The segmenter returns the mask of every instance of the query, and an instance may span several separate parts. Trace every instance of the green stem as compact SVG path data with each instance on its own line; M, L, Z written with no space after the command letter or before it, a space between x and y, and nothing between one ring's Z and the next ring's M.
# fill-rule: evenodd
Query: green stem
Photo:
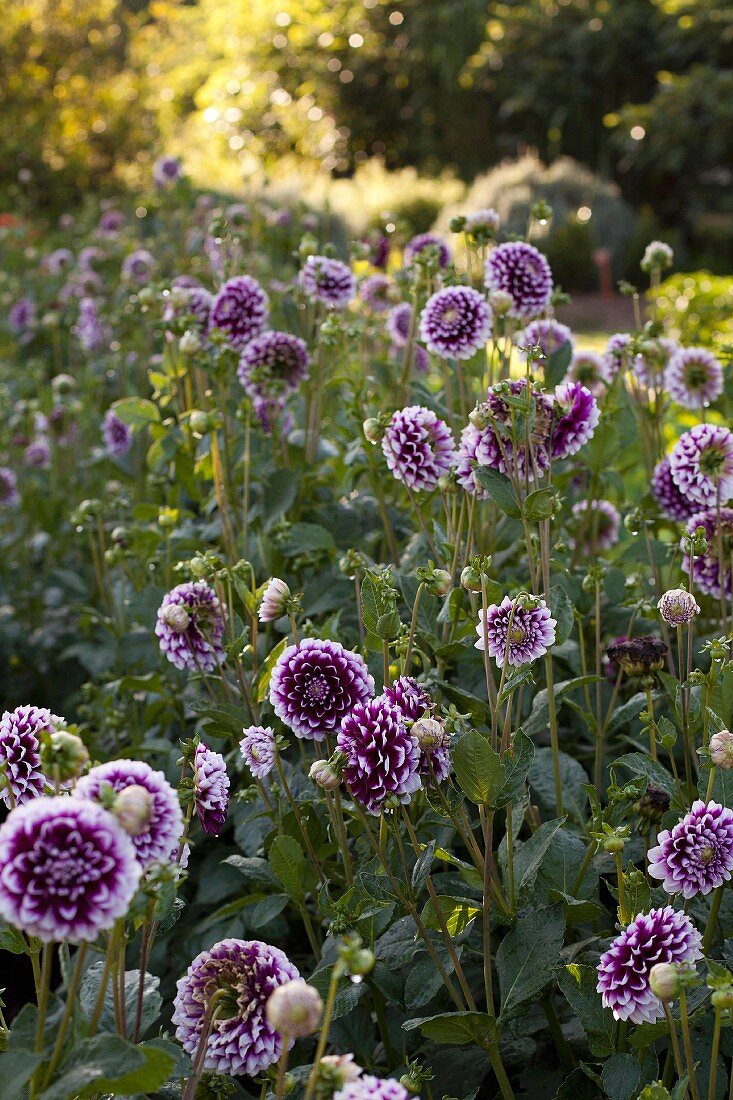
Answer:
M69 984L63 1016L60 1025L50 1063L43 1081L43 1088L51 1082L60 1060L70 1021L75 1007L77 995L83 974L88 945L86 942L82 942L78 949L74 967Z
M626 910L625 889L624 877L621 852L615 852L615 859L617 874L619 901L619 916L621 924L625 926L628 922L628 915Z
M715 1093L721 1026L721 1010L716 1007L715 1012L714 1027L711 1050L710 1073L709 1077L708 1100L715 1100Z
M688 1071L691 1092L694 1100L699 1100L699 1092L696 1078L687 1008L686 994L683 988L680 995L680 1019L683 1038L683 1043Z
M307 1085L304 1100L311 1100L316 1086L320 1062L324 1054L327 1044L333 1012L335 999L339 981L343 973L343 963L338 959L332 970L327 997L322 1020L320 1032L313 1063Z
M722 901L724 885L720 885L714 892L709 915L704 934L702 944L702 950L706 954L712 944L715 934L719 912Z

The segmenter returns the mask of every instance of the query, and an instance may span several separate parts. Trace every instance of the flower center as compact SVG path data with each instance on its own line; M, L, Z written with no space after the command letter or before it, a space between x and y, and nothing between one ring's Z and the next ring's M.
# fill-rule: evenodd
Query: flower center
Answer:
M511 644L519 644L526 639L526 630L520 625L515 622L508 632L508 639Z
M714 847L707 845L702 849L701 849L699 858L702 863L706 865L710 863L713 859L715 854Z
M687 363L684 369L684 376L686 384L691 390L700 389L704 387L707 381L707 374L704 367L697 363Z
M315 673L305 688L305 695L308 701L312 703L320 703L329 695L329 686L326 677L321 673Z
M714 479L720 476L724 467L725 459L724 453L720 447L715 446L711 446L702 450L699 459L699 466L702 473L710 478Z

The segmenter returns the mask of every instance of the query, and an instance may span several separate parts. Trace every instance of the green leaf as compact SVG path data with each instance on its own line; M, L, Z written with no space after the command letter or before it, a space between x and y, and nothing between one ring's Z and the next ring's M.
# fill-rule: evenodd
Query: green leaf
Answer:
M153 423L159 423L161 419L159 410L153 402L147 399L136 397L130 397L115 401L111 406L118 418L133 429L137 429Z
M518 799L524 788L535 754L534 744L520 727L513 738L510 752L505 755L502 762L504 766L506 776L504 785L497 799L497 806L503 806L512 804Z
M562 968L557 977L558 984L585 1031L591 1053L596 1058L607 1058L616 1052L616 1026L611 1010L603 1007L600 996L596 990L598 975L594 968L574 963Z
M277 885L277 880L273 874L266 860L260 857L248 857L234 854L225 858L222 862L227 865L231 866L241 874L244 880L243 886L247 888L255 887L271 887Z
M411 884L414 898L419 897L428 875L434 858L436 846L436 841L432 840L429 844L424 847L413 868L411 878Z
M44 1055L24 1050L22 1051L6 1051L0 1055L0 1095L3 1100L23 1100L27 1095L26 1086L36 1068L44 1059Z
M159 992L160 978L146 972L143 984L144 995L141 1022L141 1035L145 1033L155 1022L159 1015L162 1007L162 997ZM88 968L82 981L79 993L79 1003L87 1019L91 1017L96 1003L104 966L103 961L97 961ZM133 1034L140 977L140 970L126 970L124 982L126 1015L129 1035ZM113 1000L113 993L110 982L107 988L103 1007L98 1027L99 1032L112 1032L116 1030Z
M290 525L281 544L281 548L285 554L290 556L309 552L325 550L335 550L335 544L331 533L324 527L318 524L303 522L297 522Z
M478 805L493 806L505 783L506 773L498 755L492 748L488 740L475 730L471 730L459 740L454 749L453 762L456 778L460 787L471 801Z
M307 888L308 870L308 865L301 848L297 841L292 837L285 835L275 837L269 850L268 859L272 872L291 897L295 899L302 899Z
M505 514L513 518L521 518L521 510L510 481L506 476L489 466L477 466L474 471L475 480L488 492L491 498Z
M556 632L555 646L561 645L568 639L572 632L574 624L574 610L572 602L562 585L556 584L550 588L550 609L557 623Z
M254 691L257 702L263 702L268 695L270 682L272 671L278 659L289 643L287 635L272 649L263 663L260 667L254 685Z
M480 904L468 898L455 897L444 895L437 895L436 900L445 925L452 936L456 936L463 932L481 912ZM437 915L434 901L430 899L426 904L420 917L428 929L440 931L442 927Z
M576 821L583 822L587 803L587 795L583 786L589 781L581 763L561 751L560 756L560 777L562 789L564 811L571 814ZM551 748L541 748L536 751L535 758L529 773L529 781L533 790L544 806L553 813L557 813L555 780L552 753Z
M539 733L546 728L549 722L549 706L547 689L541 689L534 697L532 709L528 718L522 723L524 731L530 736ZM563 696L587 684L594 684L600 678L594 675L585 675L555 684L554 695L557 707Z
M641 1069L638 1059L630 1054L617 1054L610 1058L603 1067L601 1075L604 1087L610 1100L631 1100L635 1095L641 1080Z
M553 514L557 493L552 487L536 489L528 495L524 502L524 516L531 521L541 521L550 518Z
M650 783L660 788L674 798L677 794L673 777L662 765L643 754L638 752L627 754L616 759L611 766L612 775L619 768L625 768L635 777L643 777Z
M20 932L3 920L0 920L0 950L6 951L15 954L25 954L27 945Z
M402 1028L407 1031L419 1029L425 1037L439 1043L462 1045L473 1042L485 1049L496 1040L496 1021L486 1013L472 1012L457 1012L404 1021Z
M559 966L559 953L562 946L564 931L564 920L561 905L547 908L521 912L514 927L499 945L496 957L496 963L501 993L501 1024L523 1013L529 1002L537 999L544 988L553 977Z
M560 383L565 376L572 357L573 346L571 340L567 340L554 351L547 359L545 363L544 376L546 385L551 388Z
M158 1047L141 1045L136 1047L115 1035L101 1034L78 1045L65 1065L60 1077L40 1095L40 1100L74 1100L100 1093L125 1096L153 1092L166 1082L175 1064L173 1056Z
M527 900L533 889L536 878L546 853L551 844L556 833L566 821L566 817L543 823L529 839L517 849L514 860L514 873L517 886L517 895L520 901Z

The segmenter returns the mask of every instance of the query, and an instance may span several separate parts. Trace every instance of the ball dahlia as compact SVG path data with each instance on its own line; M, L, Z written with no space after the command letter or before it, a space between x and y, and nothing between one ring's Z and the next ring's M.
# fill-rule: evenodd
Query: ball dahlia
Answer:
M252 726L242 731L244 735L240 743L240 750L245 763L254 777L260 779L265 778L275 766L276 746L274 731L270 727Z
M23 804L43 794L45 782L40 759L41 736L44 731L53 732L58 725L63 725L65 721L44 708L27 705L3 713L0 719L0 766L6 782L0 790L0 798L8 808Z
M260 334L266 326L269 313L269 299L261 285L251 276L244 275L234 277L223 284L212 302L209 317L209 330L218 330L224 334L228 344L239 352L251 340Z
M713 802L706 803L699 799L692 804L690 812L671 829L662 830L657 837L658 844L648 851L650 877L661 880L666 892L671 895L681 894L688 899L700 894L705 895L731 879L733 868L733 811Z
M193 766L194 774L193 778L196 813L202 828L209 835L218 836L226 821L229 802L229 789L230 783L223 756L201 742L195 750Z
M354 296L356 289L356 281L349 267L341 261L323 256L308 256L299 274L299 283L306 297L312 301L318 301L334 309L344 310Z
M709 350L700 347L678 348L670 358L664 373L664 385L671 398L683 407L690 409L702 409L707 407L722 394L724 386L722 365Z
M678 521L685 521L700 507L682 494L672 477L669 457L665 456L657 464L652 475L651 486L652 495L662 511L671 519Z
M130 426L119 418L111 407L105 414L102 424L102 433L106 451L112 458L123 458L128 452L132 444L132 432Z
M699 526L703 528L707 539L708 547L704 554L695 558L693 565L693 583L700 591L716 598L729 597L732 591L731 553L733 555L733 508L720 508L720 525L716 507L693 513L686 524L685 530L691 536ZM683 570L689 574L690 568L689 555L686 551L684 539L680 543L682 552L681 563ZM723 574L721 579L721 556L722 556ZM722 555L718 553L722 543Z
M485 298L470 286L450 286L439 290L429 298L421 314L419 329L421 337L430 352L442 358L470 359L478 349L484 346L491 330L492 321L491 312Z
M157 614L155 633L159 640L160 647L170 662L181 670L211 672L221 664L224 658L222 643L224 624L219 601L214 591L203 580L179 584L165 596Z
M357 704L343 720L337 739L338 749L344 754L343 777L353 798L357 800L369 814L378 816L390 795L404 803L409 802L412 793L422 787L419 772L420 752L416 741L407 730L400 710L383 697Z
M411 267L420 255L427 249L431 250L437 256L439 267L444 270L449 264L451 256L448 246L441 236L427 232L414 236L406 245L404 251L404 267Z
M575 454L586 443L591 439L600 420L600 413L594 395L579 382L565 382L557 386L554 393L555 405L550 445L553 459L560 460Z
M486 261L485 282L490 292L502 291L511 295L513 303L508 315L523 321L528 321L545 311L549 306L553 288L553 279L549 263L543 254L532 245L520 241L503 243L493 249Z
M474 647L484 651L486 640L489 655L494 658L498 667L502 668L505 661L513 667L534 661L545 654L549 646L554 645L556 622L543 601L532 598L536 606L524 607L518 598L514 600L506 596L500 605L493 605L479 611L479 622L475 629L479 637Z
M671 476L680 492L692 502L704 507L715 505L718 498L724 503L733 495L733 434L727 427L710 424L699 424L682 435L669 456Z
M381 446L389 467L396 479L404 482L410 489L430 491L436 488L441 477L449 471L455 459L455 447L449 427L429 409L417 405L404 408L395 412L382 437Z
M374 682L361 656L346 649L337 642L329 640L303 639L297 644L285 649L274 666L270 683L270 701L278 717L299 737L316 741L322 741L326 734L339 727L343 718L358 704L364 702L373 695Z
M309 358L307 347L303 340L289 333L273 331L268 331L250 341L243 349L237 372L240 383L251 398L279 398L295 391L308 376Z

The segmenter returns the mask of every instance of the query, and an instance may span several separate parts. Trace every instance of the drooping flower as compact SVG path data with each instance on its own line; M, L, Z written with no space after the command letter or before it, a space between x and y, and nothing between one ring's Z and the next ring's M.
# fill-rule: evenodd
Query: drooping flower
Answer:
M385 313L391 309L396 288L392 279L382 273L378 273L363 279L359 285L359 296L362 302L372 311L379 314Z
M159 640L160 647L170 662L180 669L195 672L210 673L222 663L224 656L222 641L224 625L220 604L215 593L204 580L180 584L166 594L158 611L155 633Z
M455 447L449 427L429 409L418 405L406 407L395 412L383 435L381 445L388 466L397 480L403 481L410 489L429 491L435 489L441 477L449 471L455 458Z
M143 761L128 759L118 759L93 767L88 774L79 779L74 790L74 796L101 803L114 812L113 801L109 796L134 787L141 787L150 795L148 812L139 824L132 841L138 861L144 870L154 862L168 861L172 851L176 848L183 834L183 818L177 794L160 771L156 771Z
M274 666L270 683L270 701L278 717L299 737L320 742L331 731L339 728L342 720L356 705L370 698L374 690L374 681L360 655L345 649L337 642L329 640L303 639L297 644L285 649Z
M702 956L701 937L686 914L674 910L670 905L636 916L624 931L618 935L601 958L598 968L597 990L602 996L603 1006L612 1009L614 1018L639 1024L645 1022L653 1023L664 1016L662 1004L650 988L649 977L651 969L657 963L693 963Z
M172 156L163 155L157 158L153 165L152 172L153 180L158 187L162 187L169 186L177 182L181 178L182 168L179 158Z
M44 731L52 732L58 725L64 725L64 720L44 708L26 705L3 713L0 719L0 769L6 782L0 789L0 799L9 807L23 804L43 794L45 779L42 770L40 752L40 739Z
M679 626L689 623L700 611L700 607L692 594L684 589L679 588L665 591L656 605L664 621L670 625Z
M502 291L511 295L513 303L508 315L523 321L528 321L545 311L549 306L553 288L552 272L545 256L532 245L520 241L503 243L493 249L486 261L485 284L490 291Z
M275 766L276 746L274 731L270 727L252 726L243 730L244 735L240 743L240 750L243 758L252 775L256 778L261 779L265 778Z
M146 249L138 249L127 256L124 260L122 266L122 275L123 279L141 284L147 282L154 272L156 267L156 261L152 254Z
M62 796L36 799L12 811L0 829L0 915L11 924L46 943L54 941L93 941L100 931L110 929L117 919L125 915L139 883L141 870L131 841L113 816L100 806L85 800Z
M569 327L552 318L542 318L531 322L515 336L514 341L521 354L526 358L526 350L533 347L540 347L542 358L547 359L567 343L573 348L573 337Z
M270 578L261 599L258 615L259 621L263 623L274 621L287 613L287 606L291 598L291 592L289 586L279 578Z
M407 1090L398 1080L390 1078L381 1079L365 1074L361 1075L343 1085L333 1096L333 1100L409 1100L409 1094Z
M651 483L651 491L654 498L661 509L669 518L678 521L683 521L689 518L699 507L680 492L671 474L669 457L665 456L657 464L653 473Z
M301 977L277 987L271 995L266 1004L266 1017L269 1024L285 1038L300 1038L313 1034L318 1028L323 1010L323 1002L316 988L311 986Z
M323 256L314 255L307 258L299 274L299 283L306 297L313 301L319 301L334 309L344 310L356 293L356 281L349 267L341 261Z
M671 895L681 894L688 899L700 894L705 895L731 879L733 870L733 811L713 802L706 803L697 799L687 814L671 829L662 830L657 836L657 845L648 851L650 877L661 880L666 892Z
M583 536L583 551L588 554L593 547L597 550L608 550L618 542L621 519L619 511L610 501L602 499L591 501L585 499L574 504L572 510L573 516L579 520L579 529Z
M612 380L623 370L630 360L632 337L627 333L618 333L612 335L608 340L604 354L604 361Z
M681 436L669 456L671 477L682 494L703 508L715 505L718 498L724 503L733 495L733 434L727 427L710 424L698 424Z
M474 647L484 651L486 641L488 654L494 658L498 667L502 668L505 662L513 667L534 661L545 654L547 650L555 641L557 623L543 600L531 597L530 606L524 606L524 601L506 596L500 605L493 604L479 611L479 621L476 627L478 638Z
M611 382L612 378L607 365L603 357L593 351L579 350L574 353L563 381L567 383L580 383L598 399L602 398Z
M693 560L693 583L700 591L716 598L729 597L732 592L731 556L733 552L733 508L720 508L720 525L719 527L717 508L712 508L693 513L686 524L685 530L691 536L699 526L704 529L708 546L706 552ZM690 562L684 539L680 543L682 551L681 562L682 569L689 574ZM720 572L722 556L723 578ZM722 545L722 554L718 553Z
M178 981L173 1015L176 1037L189 1055L196 1055L212 994L219 990L226 990L227 1009L215 1018L207 1041L204 1068L222 1074L254 1076L277 1062L282 1051L282 1038L266 1019L266 1003L276 988L300 977L298 970L281 950L258 940L227 939L202 952L193 960L186 974Z
M16 507L20 502L20 495L17 485L17 478L14 471L7 467L0 467L0 507Z
M563 459L575 454L586 443L591 439L600 420L600 413L595 398L589 390L579 382L565 382L556 387L554 392L555 406L551 438L551 449L553 458L557 460Z
M250 341L243 349L238 368L238 380L251 398L279 398L295 391L308 376L309 358L307 347L303 340L289 333L268 331Z
M209 316L209 329L219 331L225 335L228 345L240 352L249 341L260 335L267 323L269 312L269 300L266 293L258 282L249 275L232 277L221 286L212 303Z
M223 756L201 742L196 748L194 756L194 788L196 813L202 828L209 835L218 836L226 821L228 811L230 783Z
M485 298L470 286L451 286L440 289L428 299L420 318L419 334L432 353L443 358L470 359L480 347L484 346L491 330L491 312Z
M418 257L427 249L435 254L440 268L445 269L449 264L451 256L448 246L441 236L427 232L412 237L405 246L403 258L405 268L413 266Z
M679 348L670 358L664 373L664 386L674 401L688 409L702 409L707 407L722 394L724 386L722 366L712 352L702 347Z
M389 313L386 323L387 332L394 346L402 349L408 343L413 313L413 309L410 303L403 302L393 308Z
M132 444L132 432L130 426L120 419L111 407L105 414L102 425L102 430L105 446L108 454L114 458L123 458L128 452Z
M606 648L606 654L613 665L622 668L625 673L630 676L647 676L663 668L667 647L660 637L652 635L621 639Z
M393 796L403 803L409 802L412 794L422 786L419 772L420 752L417 742L406 729L400 710L383 697L358 704L344 717L337 739L337 748L346 756L342 774L352 796L372 815L379 815L387 798Z

